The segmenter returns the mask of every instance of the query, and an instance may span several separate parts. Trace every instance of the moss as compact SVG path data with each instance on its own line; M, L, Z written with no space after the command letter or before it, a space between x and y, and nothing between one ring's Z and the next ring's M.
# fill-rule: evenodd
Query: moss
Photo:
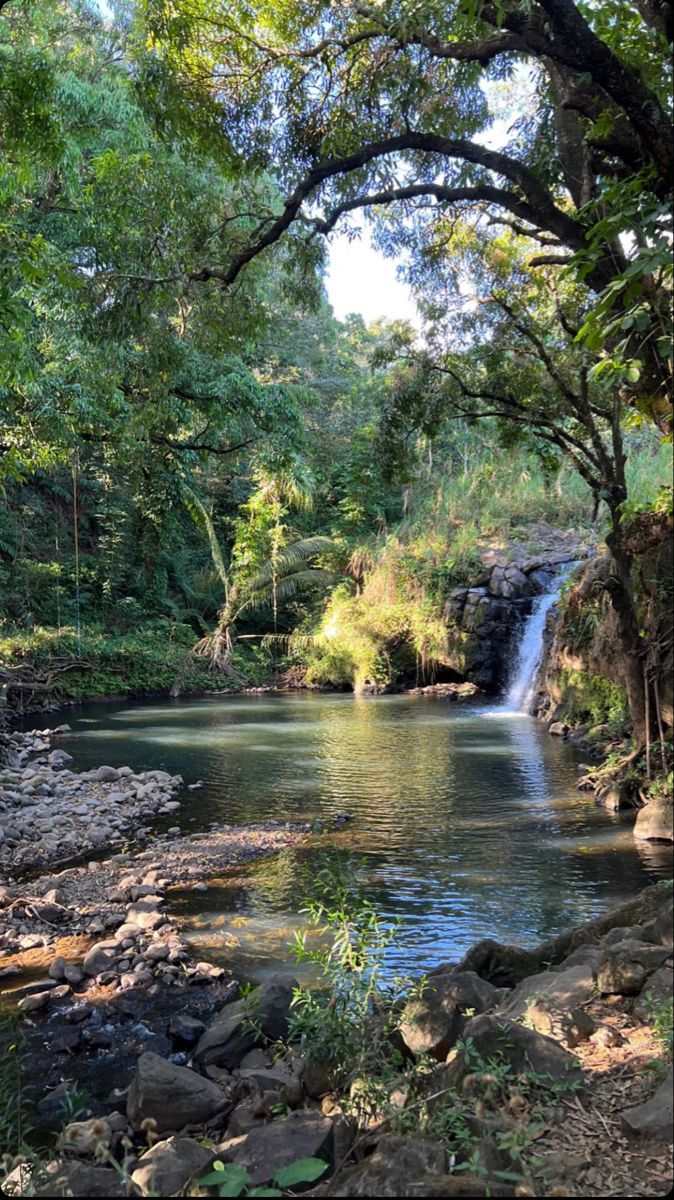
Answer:
M629 715L629 711L626 693L623 688L602 676L579 670L563 669L560 673L560 686L564 711L569 720L578 724L589 721L596 725L615 725L623 723Z

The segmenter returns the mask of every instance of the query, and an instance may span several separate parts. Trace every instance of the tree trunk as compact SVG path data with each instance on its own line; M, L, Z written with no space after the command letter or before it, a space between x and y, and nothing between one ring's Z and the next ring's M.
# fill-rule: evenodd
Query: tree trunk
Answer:
M644 685L644 666L645 644L640 635L632 582L632 556L625 548L619 512L611 512L612 529L606 541L613 559L614 573L606 584L616 616L624 680L637 750L646 745L648 723Z

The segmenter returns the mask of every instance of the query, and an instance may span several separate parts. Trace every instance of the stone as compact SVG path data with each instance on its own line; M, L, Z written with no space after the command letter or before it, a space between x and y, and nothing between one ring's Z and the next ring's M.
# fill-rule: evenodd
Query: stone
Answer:
M131 1178L141 1195L162 1196L173 1196L182 1192L192 1177L207 1171L214 1158L213 1152L206 1149L192 1138L182 1137L172 1137L156 1143L143 1155Z
M288 1017L294 990L298 985L296 980L289 974L276 974L260 987L255 989L245 998L227 1006L208 1027L198 1042L194 1052L194 1061L201 1065L214 1065L231 1070L239 1065L245 1054L260 1040L251 1023L258 1028L262 1037L274 1041L287 1038L288 1029Z
M85 975L94 976L112 969L118 949L117 943L113 941L96 942L87 952L83 961L82 968Z
M50 752L46 760L53 770L61 770L73 762L73 756L61 749L57 749Z
M54 1160L40 1165L38 1179L26 1186L25 1166L18 1167L3 1181L3 1192L9 1196L32 1195L42 1197L124 1197L138 1194L134 1184L129 1191L121 1174L116 1169L71 1161Z
M552 998L540 996L531 1003L527 1009L526 1019L528 1027L557 1041L561 1041L570 1048L574 1048L582 1042L590 1039L596 1030L596 1025L592 1017L580 1006L560 1009Z
M628 939L606 948L601 956L597 970L597 987L602 994L639 995L649 975L662 965L671 952L667 947L651 945Z
M48 975L55 980L62 980L65 976L66 960L61 956L57 956L50 965L48 969Z
M595 985L592 966L579 963L563 970L542 972L525 979L512 992L503 1008L503 1012L513 1020L526 1018L530 1009L534 1003L543 998L553 1004L560 1010L566 1010L586 1002L593 994Z
M179 1130L188 1124L206 1121L227 1106L227 1099L217 1085L190 1069L178 1066L151 1052L145 1052L139 1057L136 1072L129 1089L127 1104L127 1114L133 1127L139 1129L143 1121L149 1118L155 1122L156 1131L160 1133Z
M447 1157L444 1147L426 1139L386 1135L379 1140L373 1153L361 1163L340 1172L332 1182L331 1195L338 1197L402 1197L427 1194L410 1190L427 1176L443 1176L447 1169ZM464 1196L485 1194L478 1192L463 1192Z
M621 1116L621 1122L626 1132L636 1137L664 1137L670 1142L674 1115L673 1108L673 1072L670 1068L665 1080L645 1103L624 1112Z
M93 777L99 782L116 782L119 778L119 771L116 769L106 765L102 765L93 773Z
M112 1135L111 1125L103 1118L95 1117L87 1120L71 1122L65 1128L59 1137L57 1147L62 1150L79 1155L95 1157L101 1148L108 1149Z
M674 939L674 900L671 899L659 909L654 921L654 930L655 940L663 945L667 945L671 947Z
M19 1001L17 1007L19 1010L27 1015L45 1008L51 996L51 991L45 991L27 995Z
M169 1036L176 1041L189 1045L194 1044L201 1036L205 1029L204 1023L196 1018L188 1015L179 1013L173 1016L170 1021L168 1027Z
M440 1061L444 1061L449 1051L459 1037L468 1019L465 1012L472 1010L471 1015L482 1013L497 1006L503 995L502 991L470 971L461 972L451 971L432 974L421 997L406 1005L400 1027L400 1031L406 1046L415 1054L428 1054Z
M632 836L637 840L661 840L670 841L674 840L673 823L673 800L671 796L661 796L650 801L638 812Z
M317 1157L329 1162L331 1155L332 1125L330 1119L315 1111L298 1111L270 1123L251 1129L247 1135L226 1154L229 1159L249 1172L253 1186L269 1183L279 1169L305 1157Z
M125 923L135 925L144 930L152 930L167 922L165 915L158 911L164 899L160 896L155 895L145 897L131 904L127 910Z
M553 721L548 727L548 733L554 736L566 737L569 731L569 727L566 723L559 721Z
M514 1073L534 1073L540 1086L564 1085L570 1087L581 1084L582 1076L576 1059L555 1041L533 1030L526 1028L502 1015L480 1015L467 1023L462 1036L464 1041L472 1040L473 1053L485 1061L495 1058L511 1063ZM457 1086L469 1071L461 1053L454 1050L448 1060L445 1086Z

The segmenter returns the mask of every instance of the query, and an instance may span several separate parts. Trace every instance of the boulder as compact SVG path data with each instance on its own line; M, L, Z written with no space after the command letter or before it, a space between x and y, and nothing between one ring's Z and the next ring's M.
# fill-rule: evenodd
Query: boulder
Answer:
M595 1022L585 1009L579 1006L560 1008L554 1000L545 996L539 996L529 1004L526 1014L526 1022L528 1027L557 1041L561 1041L569 1047L574 1048L582 1042L589 1040L596 1030Z
M73 761L73 756L61 749L57 749L50 752L46 760L52 769L58 771L63 769Z
M674 939L674 900L671 899L659 909L654 921L654 930L655 940L663 945L667 945L671 947Z
M447 1156L443 1146L427 1139L386 1135L379 1140L373 1153L361 1163L340 1172L333 1181L330 1194L336 1197L403 1197L428 1194L425 1192L412 1190L425 1180L425 1176L443 1176L447 1169ZM486 1193L478 1192L455 1193L466 1195L478 1195Z
M127 1102L127 1115L134 1128L140 1128L143 1121L149 1118L154 1121L157 1132L178 1131L188 1124L207 1121L226 1106L228 1102L222 1091L216 1084L191 1070L174 1064L151 1052L146 1052L139 1057L136 1072L129 1090Z
M331 1157L332 1121L317 1111L296 1111L285 1117L252 1129L229 1150L225 1149L222 1155L248 1171L253 1185L268 1184L279 1169L305 1157L319 1157L328 1163Z
M599 961L597 972L597 986L602 994L638 995L650 975L663 964L672 951L666 947L652 945L627 939L605 949Z
M661 840L670 841L674 840L673 823L673 801L671 796L662 796L650 801L638 812L633 832L635 840Z
M112 1135L112 1129L108 1121L102 1118L95 1117L87 1120L71 1122L65 1128L59 1137L57 1145L59 1149L78 1155L95 1157L99 1149L108 1149Z
M115 959L120 947L113 941L103 941L94 944L87 952L82 963L82 969L85 975L94 976L110 970L114 965Z
M25 1164L16 1168L3 1181L3 1194L10 1196L29 1195L51 1197L122 1197L139 1194L133 1184L129 1190L121 1173L111 1167L100 1167L74 1161L53 1160L40 1165L36 1182L27 1181Z
M444 1061L450 1049L456 1042L469 1018L466 1014L471 1009L471 1016L496 1008L502 998L503 992L478 976L475 972L450 970L432 974L421 997L407 1004L404 1011L400 1031L406 1046L414 1054L428 1054L440 1061Z
M119 778L119 771L116 769L106 765L102 765L94 773L94 778L100 782L116 782Z
M672 1134L672 1125L674 1116L673 1105L673 1072L670 1067L668 1075L649 1100L643 1104L622 1113L621 1122L625 1130L635 1137L644 1136L663 1137L670 1141Z
M543 997L559 1010L564 1011L584 1003L592 996L595 986L592 966L580 963L559 971L546 971L525 979L512 992L502 1011L512 1020L526 1018L532 1006Z
M135 901L127 910L125 923L134 925L145 930L152 930L167 922L166 918L159 910L164 898L157 895L151 895Z
M471 1020L464 1029L463 1039L466 1044L471 1039L472 1055L477 1055L485 1062L495 1058L510 1063L514 1073L535 1074L536 1080L541 1087L563 1085L570 1087L581 1084L582 1076L576 1059L552 1039L525 1027L503 1016L497 1014L479 1016ZM471 1064L462 1052L454 1051L449 1058L445 1086L456 1086L471 1069Z
M131 1178L141 1195L162 1196L172 1196L181 1193L190 1180L208 1169L214 1158L213 1152L206 1149L192 1138L172 1137L156 1143L143 1155Z
M213 1065L231 1070L239 1065L245 1054L259 1042L260 1037L273 1041L286 1038L288 1031L288 1017L294 990L298 986L296 980L289 974L276 974L260 987L253 990L249 996L227 1006L208 1027L198 1042L194 1052L194 1061L203 1066Z
M169 1023L168 1030L169 1036L176 1041L181 1042L187 1045L192 1045L199 1039L204 1032L205 1028L204 1023L200 1020L187 1014L178 1013L171 1018Z

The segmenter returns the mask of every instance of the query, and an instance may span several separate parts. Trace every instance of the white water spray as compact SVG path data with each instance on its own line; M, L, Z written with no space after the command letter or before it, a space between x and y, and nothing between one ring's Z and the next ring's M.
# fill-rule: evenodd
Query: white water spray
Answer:
M551 590L540 595L534 601L532 610L525 624L512 678L506 694L504 707L509 711L529 713L534 696L536 678L542 661L544 649L543 636L548 613L558 600L564 582L576 564L572 562L567 565L552 582Z

